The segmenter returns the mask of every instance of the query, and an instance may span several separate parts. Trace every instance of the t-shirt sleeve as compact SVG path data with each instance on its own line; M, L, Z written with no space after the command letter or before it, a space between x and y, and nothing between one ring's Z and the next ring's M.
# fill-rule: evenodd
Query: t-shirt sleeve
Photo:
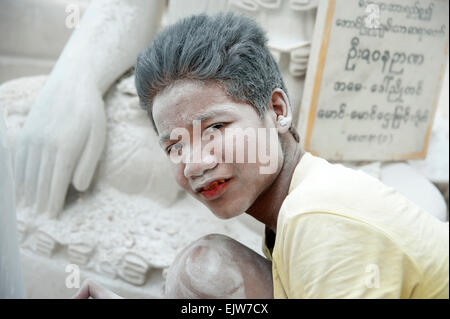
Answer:
M408 298L419 282L420 272L412 260L402 250L393 239L366 223L338 215L326 213L313 213L300 215L287 220L280 234L282 243L278 251L279 256L275 258L276 266L279 272L280 279L289 298Z

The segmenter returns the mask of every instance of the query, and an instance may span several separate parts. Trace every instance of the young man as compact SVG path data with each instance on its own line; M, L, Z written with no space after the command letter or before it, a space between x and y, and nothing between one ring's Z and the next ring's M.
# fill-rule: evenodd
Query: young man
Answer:
M220 218L231 218L245 212L267 225L264 246L265 259L232 239L221 235L209 235L191 244L176 258L167 275L166 290L167 297L196 298L220 297L262 298L448 298L448 258L449 228L392 189L363 173L330 163L301 150L297 133L291 125L292 118L288 95L278 68L267 48L265 35L259 26L250 19L230 14L211 16L201 15L189 17L165 29L157 35L151 46L141 53L136 63L136 85L142 106L146 109L161 140L160 144L171 162L177 183ZM246 143L234 143L237 135L226 135L247 130ZM259 155L269 152L269 168L261 155L251 162L251 150ZM86 284L77 296L94 295ZM236 160L242 152L247 156L244 162ZM213 139L216 147L208 148Z

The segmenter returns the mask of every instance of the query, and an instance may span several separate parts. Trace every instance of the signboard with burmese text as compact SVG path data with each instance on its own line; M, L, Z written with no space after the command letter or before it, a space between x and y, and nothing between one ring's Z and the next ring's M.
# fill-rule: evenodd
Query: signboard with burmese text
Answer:
M421 0L413 1L391 0L322 0L319 5L299 121L299 125L305 150L330 160L382 160L401 160L426 157L431 128L448 59L449 19L449 0Z

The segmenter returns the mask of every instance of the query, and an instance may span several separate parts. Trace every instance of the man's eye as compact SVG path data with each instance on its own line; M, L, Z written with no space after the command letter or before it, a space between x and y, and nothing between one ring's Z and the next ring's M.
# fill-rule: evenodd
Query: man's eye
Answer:
M202 139L208 138L208 139L212 138L209 136L216 134L214 133L219 132L220 129L225 126L225 123L218 123L211 125L207 127L204 131L202 135Z
M215 129L219 129L224 126L226 125L223 123L217 123L215 124L214 124L208 127L207 129L211 129L209 128Z

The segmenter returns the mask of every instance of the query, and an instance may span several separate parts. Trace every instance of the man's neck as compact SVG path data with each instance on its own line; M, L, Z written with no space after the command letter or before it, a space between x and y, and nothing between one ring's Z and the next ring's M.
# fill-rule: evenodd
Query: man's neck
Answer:
M273 231L276 232L277 221L279 212L282 204L288 194L290 185L295 168L301 159L304 153L299 143L295 142L293 143L288 143L287 148L285 151L285 155L282 168L277 177L268 189L265 190L255 201L246 213L263 223Z

